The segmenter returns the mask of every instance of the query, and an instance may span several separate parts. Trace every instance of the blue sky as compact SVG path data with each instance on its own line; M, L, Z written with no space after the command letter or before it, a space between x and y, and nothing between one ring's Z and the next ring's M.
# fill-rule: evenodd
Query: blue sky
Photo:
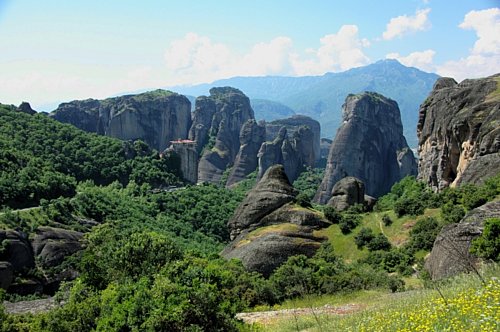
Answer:
M185 84L202 83L233 76L286 75L320 75L326 72L337 72L364 65L386 58L395 58L404 64L460 80L500 73L500 0L407 0L381 1L286 0L248 1L230 0L136 1L126 0L106 1L0 0L0 102L17 104L26 100L40 110L48 110L59 102L92 97L101 98L126 92Z

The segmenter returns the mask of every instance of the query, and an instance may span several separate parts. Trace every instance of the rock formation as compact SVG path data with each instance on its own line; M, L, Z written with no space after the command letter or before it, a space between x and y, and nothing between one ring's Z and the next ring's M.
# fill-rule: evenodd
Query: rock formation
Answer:
M330 199L334 183L347 176L353 176L364 182L367 195L377 197L388 192L393 184L407 175L416 175L417 165L403 135L403 130L398 106L396 102L379 94L371 92L366 92L361 94L348 96L343 106L343 124L338 131L330 149L324 178L313 201L324 204Z
M308 157L301 158L310 166L314 166L315 161L320 160L320 132L321 130L319 122L307 116L301 115L293 115L291 118L281 119L266 123L266 141L273 141L277 136L282 127L287 128L287 134L290 139L304 126L309 127L312 133L312 137L307 146L303 145L306 149L301 152Z
M177 154L180 160L180 166L183 177L185 180L192 184L197 183L198 173L198 158L199 156L197 148L196 142L191 140L178 140L176 141L171 141L171 146L165 151L167 154L173 152Z
M191 105L188 99L184 96L164 90L157 90L135 95L129 95L99 100L92 99L63 103L50 115L55 119L62 122L69 123L83 130L126 140L142 140L159 151L163 151L170 145L170 141L187 138L189 129L191 125Z
M304 166L314 166L315 162L314 153L311 148L314 135L309 126L300 126L290 138L289 134L285 126L280 129L273 141L264 142L261 147L258 154L258 162L259 166L258 175L259 180L269 167L276 164L280 164L284 166L287 175L290 181L294 181L298 177Z
M276 165L269 168L255 187L249 192L247 196L237 209L233 217L228 223L232 241L221 254L227 258L237 258L242 260L244 266L251 271L257 271L267 276L277 267L286 261L289 256L301 254L312 256L325 239L313 235L313 230L329 225L320 215L313 211L296 206L293 202L296 195L296 192L289 182L282 165Z
M213 117L216 111L216 106L215 99L210 97L205 96L201 96L196 98L195 105L195 109L193 113L193 120L192 125L189 131L189 139L196 142L198 153L202 150L208 142L210 134L212 123ZM215 137L211 138L215 140Z
M417 131L419 140L419 178L429 184L433 189L438 190L463 183L480 183L489 177L496 175L500 167L500 73L493 76L481 79L465 80L459 84L451 78L439 78L435 84L433 91L420 108Z
M196 141L198 146L204 146L205 149L199 163L198 170L198 182L220 183L223 172L233 163L240 147L240 143L239 139L241 130L244 123L249 120L254 119L254 115L248 97L243 94L240 90L228 87L210 89L210 97L197 98L193 127L190 133L190 138ZM206 131L208 120L213 112L210 124L210 128ZM203 109L204 104L208 109ZM215 109L211 108L215 105Z
M455 275L459 273L471 271L479 260L469 252L470 247L473 240L482 234L485 220L491 218L496 218L500 217L500 201L496 201L487 203L471 211L458 223L448 225L444 226L434 243L432 250L425 263L425 267L433 280L437 280Z
M240 141L240 147L226 185L228 187L244 179L249 174L257 169L258 164L257 155L260 148L265 139L265 127L259 124L254 119L246 121L241 130L239 139Z
M29 241L26 235L21 232L10 230L0 230L0 242L4 248L0 253L0 287L6 289L11 293L26 295L36 293L43 293L53 294L58 288L61 281L76 278L76 271L65 269L57 269L55 273L53 268L59 266L66 257L82 249L80 241L83 235L79 232L49 227L39 227L32 241ZM15 273L23 273L34 268L43 272L43 278L28 278L15 282L14 277Z
M325 138L321 138L320 143L320 159L325 159L325 161L328 157L329 152L332 144L333 142L332 140Z
M27 102L23 102L19 105L18 110L18 111L31 115L36 114L36 111L32 109L30 104Z
M375 198L365 195L365 187L363 182L358 179L354 177L345 177L339 181L335 184L332 190L332 196L328 202L327 205L334 207L337 211L343 211L356 204L361 204L367 209L372 208L374 204L373 199Z

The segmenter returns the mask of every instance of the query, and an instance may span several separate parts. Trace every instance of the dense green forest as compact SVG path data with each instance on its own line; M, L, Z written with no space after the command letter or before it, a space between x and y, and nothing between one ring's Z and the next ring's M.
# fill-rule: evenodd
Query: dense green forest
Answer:
M160 158L159 154L151 149L143 142L124 142L111 138L83 132L70 125L62 124L42 114L30 115L15 111L15 107L0 104L0 188L0 206L19 208L38 205L40 200L74 195L77 183L84 180L92 180L95 184L104 185L117 181L125 185L131 180L140 185L146 183L152 186L170 185L179 182L179 161L174 157Z
M394 292L406 290L405 278L420 272L423 254L429 251L441 227L449 223L456 222L469 210L495 198L500 194L500 176L491 179L481 186L468 185L436 194L415 178L409 177L394 185L390 193L380 199L372 212L364 211L360 205L343 212L310 204L310 200L321 178L321 170L308 170L293 184L300 192L295 203L326 217L333 224L325 232L328 239L313 257L292 256L268 278L245 270L239 261L221 259L219 253L229 240L226 224L255 181L252 177L229 189L214 185L187 186L173 190L151 190L156 187L179 183L177 160L163 158L140 142L125 142L85 133L67 125L62 125L43 115L26 115L2 106L0 177L1 204L5 207L15 208L40 205L35 209L24 211L5 210L0 216L0 228L18 229L31 235L40 226L47 225L85 232L84 249L67 258L63 265L78 272L78 278L63 284L55 298L65 301L63 305L46 313L34 315L8 315L0 304L0 331L231 331L243 328L243 324L235 319L235 314L261 305L270 306L308 295L337 294L366 289L381 289ZM498 260L498 219L487 222L487 230L474 247L480 255ZM416 219L403 244L391 241L388 229L407 217ZM360 254L358 259L347 258L348 250L334 249L344 239L354 242ZM388 235L368 227L367 219L380 215ZM29 271L32 277L48 271ZM80 220L92 220L93 226L82 224ZM0 290L0 298L14 299ZM433 210L433 215L423 214Z

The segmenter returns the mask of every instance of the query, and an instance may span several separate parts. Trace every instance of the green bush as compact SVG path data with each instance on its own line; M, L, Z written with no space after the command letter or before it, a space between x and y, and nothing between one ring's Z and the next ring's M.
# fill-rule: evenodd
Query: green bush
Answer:
M449 202L448 202L441 207L441 217L442 219L445 224L458 223L465 215L465 209L460 205L454 205L453 203Z
M379 250L387 251L391 249L391 244L387 238L384 234L379 234L375 236L366 244L368 250L370 251L374 251Z
M383 214L382 221L385 226L389 226L392 225L393 222L389 215L385 214L384 216Z
M355 243L359 250L360 249L361 249L373 240L375 236L373 233L372 229L363 227L359 232L354 238Z
M312 206L309 196L305 193L301 192L296 196L295 201L297 204L305 208L311 208Z
M426 217L418 221L410 231L410 239L407 247L410 251L415 252L419 250L425 250L430 251L437 236L441 228L436 219L430 217Z
M342 218L339 224L340 231L344 234L348 234L354 229L358 226L361 221L361 216L357 214L353 214L347 213L342 215Z
M334 208L330 206L326 206L325 208L324 206L324 212L325 218L333 224L338 224L340 223L342 219L342 215Z
M490 259L494 261L500 261L500 218L493 218L487 219L484 223L484 229L482 235L473 241L471 248L471 252L476 254L478 256L486 259Z

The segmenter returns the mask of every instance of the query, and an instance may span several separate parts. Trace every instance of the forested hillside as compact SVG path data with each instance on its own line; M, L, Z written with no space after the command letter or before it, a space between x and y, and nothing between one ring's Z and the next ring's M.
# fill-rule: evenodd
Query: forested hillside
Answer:
M42 198L48 199L75 195L77 181L90 180L99 185L105 185L117 181L125 185L131 181L140 185L146 183L152 186L164 186L179 182L179 161L174 158L160 158L159 154L140 141L132 142L123 142L119 140L83 132L70 125L62 124L42 114L29 115L17 111L17 107L0 105L0 206L19 208L37 205Z

